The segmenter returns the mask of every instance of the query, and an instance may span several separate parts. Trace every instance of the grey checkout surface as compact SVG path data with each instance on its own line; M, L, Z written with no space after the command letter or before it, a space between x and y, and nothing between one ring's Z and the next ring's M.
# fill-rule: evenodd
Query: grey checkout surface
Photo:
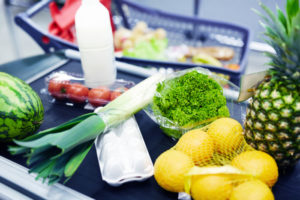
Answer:
M177 199L177 194L168 192L159 187L153 176L144 182L134 182L126 183L118 187L112 187L102 180L96 154L95 147L92 148L74 175L68 182L64 184L55 185L56 188L49 188L39 185L35 186L34 181L29 186L25 179L23 186L21 181L17 182L9 178L17 174L6 174L14 170L3 171L5 166L2 162L3 159L19 164L26 167L25 158L21 156L11 156L7 151L7 145L1 143L0 154L0 170L3 176L0 176L0 188L10 188L6 191L13 191L24 199L90 199L117 200L121 199L126 200L152 200L156 199L158 200ZM0 71L6 71L13 70L11 73L25 80L31 80L30 86L38 93L45 87L45 77L54 70L62 70L75 73L82 73L80 62L67 59L60 54L49 54L37 56L24 60L20 60L0 66ZM163 152L175 144L175 141L163 134L158 125L153 122L142 110L135 115L151 158L153 162ZM86 110L81 107L66 106L64 103L52 103L44 96L40 94L45 110L45 118L40 130L46 129L60 124L75 117L91 111ZM300 199L300 192L299 188L300 182L300 162L286 174L280 175L279 180L274 187L273 191L277 200L295 200ZM140 82L143 78L127 73L118 72L118 78L134 81L136 83ZM22 170L17 167L14 173ZM34 65L36 68L27 70ZM12 168L15 166L10 162ZM63 194L66 196L58 196ZM34 75L39 74L39 76Z

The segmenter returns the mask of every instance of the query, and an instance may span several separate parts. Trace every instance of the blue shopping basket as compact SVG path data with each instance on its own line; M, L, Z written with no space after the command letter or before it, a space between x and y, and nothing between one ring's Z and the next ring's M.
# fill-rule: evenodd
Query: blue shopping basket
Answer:
M240 78L245 71L247 63L247 56L249 48L250 33L247 28L227 23L208 20L169 13L155 9L145 7L126 0L115 0L115 4L118 12L122 18L123 27L130 28L134 27L137 22L142 21L146 22L150 28L164 28L167 32L169 45L179 45L184 44L190 46L224 46L233 48L235 52L235 57L229 62L241 65L240 68L236 70L208 65L203 64L187 63L174 62L155 60L142 59L127 57L116 57L117 60L144 66L165 67L172 67L176 69L184 69L192 67L199 66L206 68L214 72L221 73L229 75L232 82L239 84ZM18 14L15 18L15 22L37 42L45 52L49 52L64 49L73 49L78 50L77 45L50 34L47 30L45 30L32 20L32 17L46 7L53 0L42 0L27 10L26 12Z

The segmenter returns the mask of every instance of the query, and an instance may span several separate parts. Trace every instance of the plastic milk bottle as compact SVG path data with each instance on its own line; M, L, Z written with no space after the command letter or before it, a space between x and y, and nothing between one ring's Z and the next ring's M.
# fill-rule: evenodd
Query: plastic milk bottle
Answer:
M108 85L114 82L116 78L116 71L114 54L113 39L112 31L110 22L109 13L107 9L97 0L82 0L82 3L77 12L75 18L75 26L78 44L81 58L81 62L84 74L85 81L85 85L92 88L104 85Z

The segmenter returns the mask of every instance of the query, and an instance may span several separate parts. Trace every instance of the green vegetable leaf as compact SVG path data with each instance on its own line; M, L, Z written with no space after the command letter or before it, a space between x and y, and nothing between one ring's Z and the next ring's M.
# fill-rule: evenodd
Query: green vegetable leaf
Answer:
M30 165L30 172L38 174L37 179L42 178L44 182L47 180L48 184L52 184L64 178L67 180L74 174L91 148L95 138L102 133L107 128L112 127L125 120L135 113L143 108L150 103L154 95L157 82L159 82L164 76L161 74L157 74L143 81L123 94L119 97L94 113L85 114L56 127L45 130L19 141L14 141L18 146L10 146L9 151L13 154L24 154L27 159L27 164Z
M263 9L268 15L272 21L272 22L267 23L275 30L273 31L276 31L283 41L287 41L288 39L286 30L284 26L270 9L263 4L261 2L260 5Z
M176 138L181 134L176 133L176 128L172 132L171 127L176 127L179 129L187 129L201 125L205 125L211 121L211 119L215 119L221 117L227 117L231 114L226 106L226 99L223 95L223 89L215 80L207 75L200 73L197 71L192 71L180 76L164 81L157 86L156 95L154 96L152 108L157 120L161 123L164 131L168 131L168 134Z
M124 56L133 57L144 59L161 60L165 60L165 49L167 48L168 40L166 39L159 39L153 38L149 41L141 41L136 44L133 48L123 50L123 54Z
M21 154L28 152L28 148L20 146L9 146L8 149L9 152L14 155Z
M43 137L43 136L51 133L55 133L67 130L71 128L82 121L93 115L97 115L94 113L88 113L83 115L82 115L71 120L56 127L50 128L43 131L38 132L38 133L28 137L22 140L22 141L26 141L33 140Z
M263 21L264 21L268 24L270 24L270 20L259 11L256 9L252 9L252 11L253 11L263 19Z
M43 137L33 140L14 141L17 144L24 147L35 148L40 148L48 145L55 146L61 149L62 152L66 152L70 149L77 145L96 138L104 129L105 125L101 118L96 115L92 115L74 126L68 130L56 133L49 133Z
M14 154L26 153L27 160L27 164L31 166L30 173L38 173L37 179L42 178L44 182L48 178L48 184L52 184L61 179L64 174L66 178L70 178L79 166L89 151L96 137L104 131L106 125L100 117L94 113L87 115L81 116L70 121L62 125L43 132L38 134L40 136L33 137L29 137L24 140L14 142L20 146L18 147L10 147L9 150ZM56 133L53 131L61 131Z
M290 22L291 22L293 17L297 15L299 8L299 0L287 0L286 9L287 15L288 17Z
M287 33L290 32L288 30L288 26L287 21L284 14L283 13L278 6L277 4L276 7L278 18L281 23L285 28Z
M83 146L82 147L80 150L79 149L68 162L66 165L64 172L65 176L67 177L71 177L75 172L79 166L82 162L85 157L90 150L93 145L93 141L91 142L87 142L87 144Z

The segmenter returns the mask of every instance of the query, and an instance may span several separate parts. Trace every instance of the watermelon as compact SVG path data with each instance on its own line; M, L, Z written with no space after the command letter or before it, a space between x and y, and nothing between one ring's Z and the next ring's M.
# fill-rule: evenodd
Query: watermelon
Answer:
M40 98L34 90L30 86L20 79L3 72L0 72L0 142L8 142L14 139L22 139L29 135L34 133L39 127L43 120L44 114L44 109Z

